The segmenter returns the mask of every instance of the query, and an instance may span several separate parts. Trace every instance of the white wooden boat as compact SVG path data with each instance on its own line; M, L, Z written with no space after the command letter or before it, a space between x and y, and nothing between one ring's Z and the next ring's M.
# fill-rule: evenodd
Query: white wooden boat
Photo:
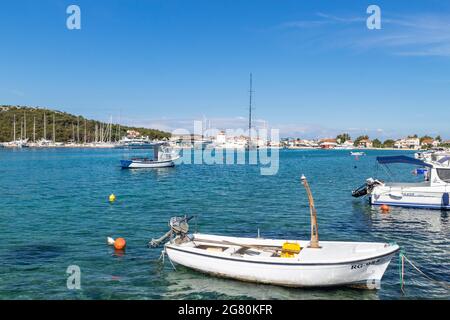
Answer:
M172 239L164 245L164 250L172 262L198 271L217 276L252 282L293 287L313 287L350 286L373 289L379 288L380 281L392 258L399 249L399 245L384 243L323 241L319 242L318 229L314 204L306 179L302 178L303 182L307 190L310 203L311 221L311 240L288 240L253 238L231 237L218 235L198 234L188 235L187 218L172 218L170 224L171 230L165 235L159 239L152 239L150 246L155 247L169 237Z
M161 144L154 144L153 153L153 157L152 159L144 157L145 158L134 158L127 160L121 160L121 167L124 169L152 168L157 168L172 167L176 164L173 162L179 158L178 154L175 154L170 148L166 147Z
M369 288L380 281L391 259L399 247L383 243L347 242L320 241L320 248L312 248L308 247L310 241L261 239L257 238L242 238L200 234L194 234L191 240L180 244L174 243L166 243L165 250L171 261L190 268L213 275L254 282L295 287L319 287L344 285L365 287ZM285 258L281 257L282 245L287 242L299 244L302 249L295 257Z
M420 172L424 174L424 180L419 182L412 183L392 182L386 182L371 178L367 179L365 184L351 193L355 197L368 196L369 200L372 205L382 205L384 204L394 206L447 210L450 210L450 167L439 162L430 161L426 161L402 155L403 156L377 157L378 163L382 164L401 163L413 165L420 168Z

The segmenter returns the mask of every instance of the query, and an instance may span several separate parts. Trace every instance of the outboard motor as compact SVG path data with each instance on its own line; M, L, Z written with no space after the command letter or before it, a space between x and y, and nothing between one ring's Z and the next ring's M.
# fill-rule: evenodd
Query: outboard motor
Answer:
M372 192L373 188L377 185L383 184L380 181L372 178L368 178L366 181L366 183L355 190L352 191L352 196L357 198L360 197L364 196Z
M152 239L148 244L149 247L155 248L161 245L161 243L168 239L172 239L174 238L180 241L183 241L188 238L189 225L188 223L194 216L189 217L185 216L183 217L172 217L169 222L170 230L165 234L161 237L157 239Z

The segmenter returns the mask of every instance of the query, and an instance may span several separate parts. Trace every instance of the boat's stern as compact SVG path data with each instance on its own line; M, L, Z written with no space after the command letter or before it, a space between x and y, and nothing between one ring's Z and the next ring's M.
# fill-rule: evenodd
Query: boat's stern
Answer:
M352 191L352 196L357 198L360 197L368 195L370 196L374 189L379 186L382 186L383 184L382 182L376 179L370 178L368 178L365 183L356 189Z
M121 167L124 168L130 168L131 165L133 161L131 160L123 160L119 161L121 162Z

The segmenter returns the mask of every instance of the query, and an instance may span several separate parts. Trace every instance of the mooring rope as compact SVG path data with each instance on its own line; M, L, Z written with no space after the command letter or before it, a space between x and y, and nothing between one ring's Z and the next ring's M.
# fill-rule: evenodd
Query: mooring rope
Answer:
M450 285L449 283L445 281L441 281L434 279L426 274L416 266L416 264L407 257L406 256L402 250L399 255L399 267L400 283L402 292L404 292L404 289L403 291L405 281L404 280L404 263L405 261L409 263L414 269L427 279L436 284L442 287L447 290L449 290L450 289Z

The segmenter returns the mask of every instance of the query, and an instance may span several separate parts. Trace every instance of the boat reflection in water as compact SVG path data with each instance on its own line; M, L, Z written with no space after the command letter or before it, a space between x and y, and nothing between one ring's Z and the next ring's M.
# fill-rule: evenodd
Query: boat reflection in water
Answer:
M206 277L203 273L197 272L182 266L177 266L177 272L165 272L162 278L167 282L165 291L162 296L165 299L221 299L225 297L228 299L284 300L337 299L354 299L355 293L358 293L358 299L365 300L375 300L380 298L377 290L360 290L352 288L324 288L316 289L310 288L306 289L279 287L281 286L268 285L245 282L235 280L212 277Z

